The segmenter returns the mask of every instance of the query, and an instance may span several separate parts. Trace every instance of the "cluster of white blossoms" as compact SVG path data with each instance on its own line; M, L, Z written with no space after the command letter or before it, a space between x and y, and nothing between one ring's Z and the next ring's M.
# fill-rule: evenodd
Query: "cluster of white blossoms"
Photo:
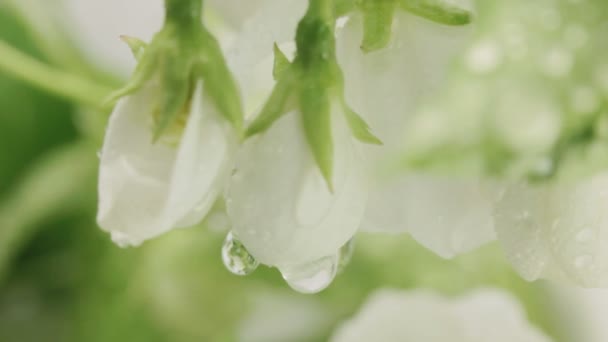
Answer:
M414 341L437 342L449 341L468 342L509 342L513 341L524 342L548 342L551 340L537 329L531 326L526 319L523 310L512 297L505 293L494 290L479 290L460 298L451 299L442 297L434 293L425 291L409 292L394 290L381 290L372 295L356 317L345 323L332 337L331 342L386 341Z
M119 245L136 245L173 229L195 225L204 219L217 201L224 202L231 227L223 252L226 265L236 274L249 274L259 263L278 268L291 287L303 292L317 292L329 285L352 250L351 240L359 230L410 234L420 243L444 257L453 257L499 237L512 261L526 279L545 277L568 279L585 286L607 286L608 266L604 254L605 217L603 206L605 176L601 175L577 185L508 186L474 176L439 175L417 172L396 176L390 171L403 149L405 127L412 122L411 111L443 81L453 56L464 51L475 30L467 24L473 11L467 4L445 1L361 1L356 8L348 6L349 1L266 0L248 3L246 12L237 2L232 10L228 2L209 3L230 18L230 44L223 44L225 59L218 43L200 22L200 7L178 14L178 2L167 0L168 20L149 45L129 39L140 60L132 80L125 88L110 120L101 154L98 222ZM436 126L429 114L426 127L424 119L416 121L420 139L431 139L447 128ZM179 20L170 20L171 5L175 6ZM184 24L184 15L198 24ZM205 40L194 44L192 38Z
M527 320L525 310L512 295L501 290L481 288L460 296L450 297L428 290L379 289L372 293L354 316L349 318L334 328L327 341L339 342L396 341L453 342L548 342L553 340ZM260 295L256 299L255 310L248 315L239 326L239 341L249 342L317 340L316 331L328 321L331 314L318 302L309 297L292 297L277 293ZM585 339L585 341L604 341L601 339Z

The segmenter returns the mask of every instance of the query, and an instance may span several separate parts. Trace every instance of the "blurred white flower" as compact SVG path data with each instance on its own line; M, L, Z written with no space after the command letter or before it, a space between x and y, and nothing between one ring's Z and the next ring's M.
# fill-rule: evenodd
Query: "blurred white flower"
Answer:
M552 283L548 288L551 292L551 296L558 299L555 302L555 310L562 313L560 318L564 321L565 330L563 328L565 336L563 340L572 341L599 342L608 341L608 327L605 322L605 318L608 314L608 290L604 289L583 289L566 285Z
M462 179L438 175L413 173L392 177L382 170L408 148L404 134L418 104L446 81L447 70L453 57L464 48L473 30L469 27L447 27L400 11L395 18L392 41L387 48L368 54L356 53L363 37L362 19L358 16L353 16L338 33L338 56L344 72L347 101L363 116L384 144L381 148L368 147L373 186L371 190L363 229L380 232L409 232L419 242L444 257L451 257L461 252L470 250L494 238L490 204L484 195L484 185L479 178L470 177ZM432 140L433 123L429 121L420 134Z
M334 320L331 312L319 297L309 296L305 297L296 295L292 292L283 293L274 288L271 292L259 291L253 294L252 309L240 323L238 329L238 342L273 342L296 341L308 341L319 340L319 336L330 328Z
M255 258L262 263L279 268L288 282L295 287L301 271L311 277L319 272L323 274L321 283L332 281L339 261L339 249L351 239L358 229L365 207L367 189L357 141L353 138L344 118L340 105L335 105L331 114L334 150L333 167L333 194L329 188L314 159L305 135L300 115L295 112L287 113L265 132L246 141L241 149L227 195L227 209L233 225L233 232ZM325 286L305 285L298 289L304 292L315 292Z
M496 204L496 230L498 237L510 260L524 278L530 280L545 278L567 280L584 287L608 287L608 174L602 173L581 181L561 184L529 185L514 185L507 188Z
M358 315L343 325L331 338L332 342L384 341L388 342L407 341L442 342L549 342L550 340L528 322L522 309L515 299L506 293L493 290L479 290L464 297L453 299L445 298L433 293L421 291L409 292L394 290L383 290L374 294L363 307Z
M221 191L231 167L237 144L237 137L229 123L216 110L214 105L208 102L202 82L198 83L184 118L184 127L177 127L176 131L169 132L174 141L162 138L153 144L154 99L159 89L154 83L146 85L136 93L120 100L110 119L100 157L98 225L112 234L113 240L120 245L137 245L146 240L164 233L173 228L191 226L203 219Z

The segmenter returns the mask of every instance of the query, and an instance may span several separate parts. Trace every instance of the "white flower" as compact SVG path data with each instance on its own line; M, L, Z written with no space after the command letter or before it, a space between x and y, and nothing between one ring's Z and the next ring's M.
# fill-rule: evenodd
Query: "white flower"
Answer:
M229 174L237 144L237 138L231 126L206 99L202 82L199 82L193 95L183 132L177 132L178 144L161 140L153 144L153 105L158 88L153 84L149 84L133 95L122 99L118 104L110 119L101 153L99 181L99 208L97 218L98 224L105 230L111 233L114 241L121 245L138 245L143 241L164 233L173 228L191 226L201 221L224 187L225 175Z
M586 180L570 183L537 186L527 185L516 185L508 187L496 204L496 229L497 235L510 260L523 277L529 280L535 280L539 278L547 278L568 280L586 287L608 287L608 173L602 173Z
M232 221L233 231L254 257L262 263L278 267L283 272L293 266L305 265L328 256L336 256L339 249L350 240L357 230L364 212L366 197L365 176L357 146L345 121L340 105L335 105L331 114L334 150L333 173L334 193L330 192L326 182L315 162L304 133L299 112L287 113L265 132L248 140L240 151L235 172L232 177L227 198L227 208Z
M374 185L371 189L366 215L362 228L366 230L385 232L409 232L419 242L444 257L451 257L458 253L472 249L494 238L490 203L485 196L485 184L475 177L456 179L439 175L411 173L390 178L381 170L391 158L403 153L405 127L411 122L413 112L417 105L444 82L449 63L458 51L463 48L471 32L470 28L446 27L404 12L398 12L395 18L392 42L387 48L368 54L354 53L360 46L363 34L361 17L353 16L338 33L338 56L345 75L346 97L355 110L361 114L384 144L381 148L370 147L368 157ZM435 136L436 125L431 121L421 129L420 135L428 138Z
M522 309L515 299L505 293L494 290L479 290L467 296L455 299L449 299L430 292L407 292L395 290L384 290L374 293L357 316L343 325L331 338L331 342L387 341L438 342L549 342L550 340L528 322Z

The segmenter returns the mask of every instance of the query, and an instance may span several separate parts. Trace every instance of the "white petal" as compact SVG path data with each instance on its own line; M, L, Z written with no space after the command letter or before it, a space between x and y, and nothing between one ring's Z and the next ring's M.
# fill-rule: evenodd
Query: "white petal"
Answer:
M495 238L493 222L491 201L484 188L488 186L477 179L462 179L420 174L404 176L394 181L384 182L382 186L378 186L370 193L366 216L362 228L369 231L391 232L395 233L408 232L421 244L443 257L448 258L473 249Z
M90 59L111 70L126 73L133 68L136 62L127 46L120 39L121 35L133 36L148 42L156 32L161 29L164 13L164 8L162 0L106 0L102 1L88 0L67 0L65 8L68 13L68 19L65 23L70 33L73 33L76 41Z
M235 140L229 131L224 128L224 123L210 106L203 106L202 88L197 90L191 112L178 149L162 142L152 143L152 100L157 90L149 86L136 94L120 101L110 119L101 155L99 182L99 205L97 221L104 230L111 232L116 242L122 245L137 245L145 240L156 236L176 227L194 224L204 216L223 185L222 178L228 173Z
M279 120L265 133L246 142L241 151L236 173L233 175L227 202L234 232L256 259L265 264L278 267L310 262L333 254L355 234L363 214L366 198L363 170L360 164L359 154L341 113L333 113L334 153L334 194L329 192L315 163L304 135L299 113L289 113Z
M608 290L604 289L586 289L560 284L554 282L549 284L550 296L560 299L555 302L557 310L568 314L566 317L569 329L570 335L568 340L574 341L597 342L603 342L608 341L608 329L605 318L608 314Z
M483 194L481 182L475 179L463 179L451 180L446 177L408 174L388 180L380 168L384 167L387 161L404 152L406 127L419 103L444 83L449 63L458 51L463 49L472 29L447 27L400 11L395 20L392 41L386 49L364 55L359 50L362 38L362 19L354 15L338 34L338 56L345 75L347 101L367 120L373 131L385 144L380 148L373 146L367 148L368 158L374 179L363 229L375 231L408 232L419 242L444 257L450 257L472 249L494 238L490 204Z
M246 113L253 113L258 111L270 93L274 84L272 74L274 57L273 56L273 44L277 43L285 53L289 54L293 47L293 42L297 25L299 21L304 14L308 3L301 0L266 0L248 20L244 23L242 32L235 40L227 54L226 58L231 70L238 81L245 104Z
M466 342L549 342L550 340L526 321L524 312L516 300L505 293L492 290L479 290L467 296L456 299L448 299L433 293L420 291L416 292L408 292L393 290L384 290L374 293L357 316L343 325L332 338L331 342L386 341Z
M377 161L403 148L403 134L412 112L424 97L438 88L445 80L448 65L452 58L463 46L472 31L468 27L449 27L437 24L399 10L395 18L392 40L389 46L381 50L365 54L361 52L360 47L363 32L361 16L357 15L352 16L343 28L337 32L337 51L339 63L344 71L346 96L347 102L370 123L373 132L384 142L383 150L373 149L371 161Z
M246 1L238 0L210 0L205 3L206 6L208 4L211 9L216 12L233 27L240 28L246 20L249 17L260 8L273 1L274 0L250 0Z
M305 297L296 295L292 292L282 293L273 288L268 292L257 292L252 297L252 310L241 321L238 328L238 341L243 342L298 341L308 341L317 340L320 332L329 329L332 322L331 314L320 298L312 296Z
M516 185L509 188L496 206L496 228L497 234L510 260L526 280L533 280L540 278L567 279L578 285L589 287L608 287L608 190L608 174L600 174L590 179L573 184L566 184L538 186Z
M209 211L220 193L229 177L237 147L237 138L230 124L219 114L214 106L206 102L202 83L198 84L192 105L189 119L181 140L171 180L169 196L166 211L166 216L173 216L178 227L185 227L193 225L201 221Z

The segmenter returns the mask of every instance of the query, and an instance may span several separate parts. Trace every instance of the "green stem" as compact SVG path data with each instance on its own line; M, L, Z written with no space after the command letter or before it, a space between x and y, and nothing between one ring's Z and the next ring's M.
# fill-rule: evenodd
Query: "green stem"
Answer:
M165 10L166 8L165 19L167 22L171 21L181 26L201 25L202 20L203 0L165 0Z
M0 71L26 82L48 92L93 108L105 110L103 104L103 100L112 90L83 78L49 66L16 49L0 39Z
M333 26L334 16L334 0L309 0L309 4L308 8L307 15L312 16L323 18L327 22L331 22Z

